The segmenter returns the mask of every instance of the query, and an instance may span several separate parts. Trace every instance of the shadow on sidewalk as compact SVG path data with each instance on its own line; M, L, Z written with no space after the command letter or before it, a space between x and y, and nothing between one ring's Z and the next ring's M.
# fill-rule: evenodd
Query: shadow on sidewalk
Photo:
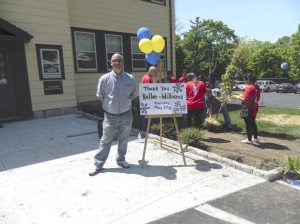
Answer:
M171 165L163 166L151 165L147 165L142 168L139 166L135 164L131 164L129 169L119 168L120 167L112 168L105 168L99 172L99 174L104 173L121 173L139 175L146 177L155 177L160 176L168 180L175 180L177 177L177 171L175 168L195 167L196 170L203 172L207 172L213 169L220 169L223 167L220 165L215 163L211 163L207 161L203 160L195 160L195 165L189 165L185 166L183 165L179 165L169 166Z

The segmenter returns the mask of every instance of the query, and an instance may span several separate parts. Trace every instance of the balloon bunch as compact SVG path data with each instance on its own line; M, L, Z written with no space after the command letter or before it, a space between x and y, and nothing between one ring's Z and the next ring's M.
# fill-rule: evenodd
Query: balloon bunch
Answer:
M138 29L137 33L137 37L139 41L139 44L138 44L140 51L146 54L146 60L149 64L153 65L157 65L160 59L160 54L158 53L161 53L165 46L165 41L163 37L159 35L154 35L152 38L152 35L151 30L145 27L142 27Z
M289 63L285 62L281 64L281 68L285 70L289 69L288 68L288 64Z

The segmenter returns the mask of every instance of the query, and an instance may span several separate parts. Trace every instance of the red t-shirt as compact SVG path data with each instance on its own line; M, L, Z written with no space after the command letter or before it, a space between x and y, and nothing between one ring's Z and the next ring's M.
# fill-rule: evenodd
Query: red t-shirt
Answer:
M141 83L153 83L153 80L152 79L148 74L147 72L146 74L144 74L141 80Z
M169 83L176 83L177 82L175 77L171 76L173 77L168 77L167 80Z
M180 83L186 83L187 81L185 77L183 76L181 76L178 81Z
M194 81L194 80L186 83L186 88L187 102L187 106L188 110L193 109L204 109L205 107L205 94L207 91L205 85L202 81Z
M243 97L243 101L246 108L248 108L252 106L253 103L253 108L251 114L252 116L256 116L256 115L258 111L258 102L260 99L260 89L258 85L254 84L249 84L245 89Z

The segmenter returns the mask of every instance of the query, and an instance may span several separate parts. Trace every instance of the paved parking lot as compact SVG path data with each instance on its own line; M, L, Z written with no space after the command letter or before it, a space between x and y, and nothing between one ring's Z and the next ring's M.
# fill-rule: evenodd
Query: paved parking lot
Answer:
M267 92L262 92L261 95L261 100L259 101L259 105L262 106L268 106L277 108L300 108L300 94L288 93ZM239 104L242 102L238 100L231 102L235 104Z

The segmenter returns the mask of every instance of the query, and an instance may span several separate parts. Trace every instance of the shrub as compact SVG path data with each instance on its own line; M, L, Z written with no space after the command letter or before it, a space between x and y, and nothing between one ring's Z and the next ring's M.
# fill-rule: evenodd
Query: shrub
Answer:
M173 122L163 122L163 134L162 132L163 137L165 137L173 140L177 140L177 136L175 126ZM155 124L151 124L150 128L150 132L157 135L160 135L160 123L153 123Z
M287 156L285 157L284 158L284 162L283 160L284 168L283 166L284 172L295 172L299 174L300 176L300 159L299 155L298 157L293 157Z
M201 129L193 128L186 128L180 131L180 137L183 143L186 144L199 148L202 146L203 146L202 141L201 141L203 137L203 133Z
M290 175L288 174L293 174L292 177L293 175L292 179L300 179L300 158L299 156L295 157L285 156L283 160L283 168L284 174Z

